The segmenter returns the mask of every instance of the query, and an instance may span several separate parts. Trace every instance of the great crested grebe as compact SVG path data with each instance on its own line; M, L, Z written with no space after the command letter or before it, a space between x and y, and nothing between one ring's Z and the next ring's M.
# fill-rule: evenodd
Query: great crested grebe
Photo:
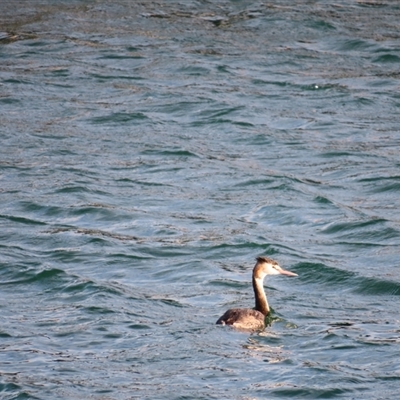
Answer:
M253 270L252 282L255 296L255 309L239 309L241 308L230 309L221 316L216 323L224 325L230 325L236 328L244 330L251 330L253 331L265 329L265 317L269 314L270 310L265 292L263 286L263 282L266 275L275 275L298 276L297 274L283 269L273 260L266 257L256 257L257 262Z

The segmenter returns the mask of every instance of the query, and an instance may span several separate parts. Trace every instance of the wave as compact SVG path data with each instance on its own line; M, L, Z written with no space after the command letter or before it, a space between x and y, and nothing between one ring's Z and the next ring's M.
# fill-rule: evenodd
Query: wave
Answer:
M345 291L351 290L351 292L363 295L385 295L387 296L400 295L400 282L392 281L378 278L366 277L361 276L355 272L349 271L319 263L301 263L294 266L293 270L299 274L299 279L304 283L311 285L317 285L324 290L328 286L333 292L338 290Z

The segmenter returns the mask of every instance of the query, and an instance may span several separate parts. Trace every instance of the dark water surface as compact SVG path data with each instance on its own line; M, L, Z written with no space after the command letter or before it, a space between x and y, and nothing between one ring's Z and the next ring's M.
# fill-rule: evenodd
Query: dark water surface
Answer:
M0 165L0 301L2 320L0 328L0 398L5 399L244 399L307 398L384 399L400 397L399 256L400 234L399 198L400 190L400 5L394 1L156 1L47 1L38 2L0 1L0 112L1 132ZM268 255L300 276L296 278L271 277L265 284L276 320L260 334L251 335L214 325L217 319L228 307L252 307L251 269L257 255Z

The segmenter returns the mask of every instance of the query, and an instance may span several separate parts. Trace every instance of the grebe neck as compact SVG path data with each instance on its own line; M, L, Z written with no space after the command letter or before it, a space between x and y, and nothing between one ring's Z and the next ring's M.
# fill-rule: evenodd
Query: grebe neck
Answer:
M252 280L255 297L255 309L265 315L267 315L268 314L270 310L265 292L264 290L263 283L264 278L257 278L253 276Z

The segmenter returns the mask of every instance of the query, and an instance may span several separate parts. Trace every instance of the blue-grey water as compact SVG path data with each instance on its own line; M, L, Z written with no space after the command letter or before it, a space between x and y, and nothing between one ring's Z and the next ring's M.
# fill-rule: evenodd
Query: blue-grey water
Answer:
M400 333L399 320L400 272L400 5L391 0L250 1L246 0L74 1L42 0L34 2L0 1L0 311L0 399L334 399L384 399L400 397ZM215 325L217 318L229 307L253 307L251 273L255 256L266 255L300 276L296 278L271 277L265 284L275 321L260 334L250 334Z

